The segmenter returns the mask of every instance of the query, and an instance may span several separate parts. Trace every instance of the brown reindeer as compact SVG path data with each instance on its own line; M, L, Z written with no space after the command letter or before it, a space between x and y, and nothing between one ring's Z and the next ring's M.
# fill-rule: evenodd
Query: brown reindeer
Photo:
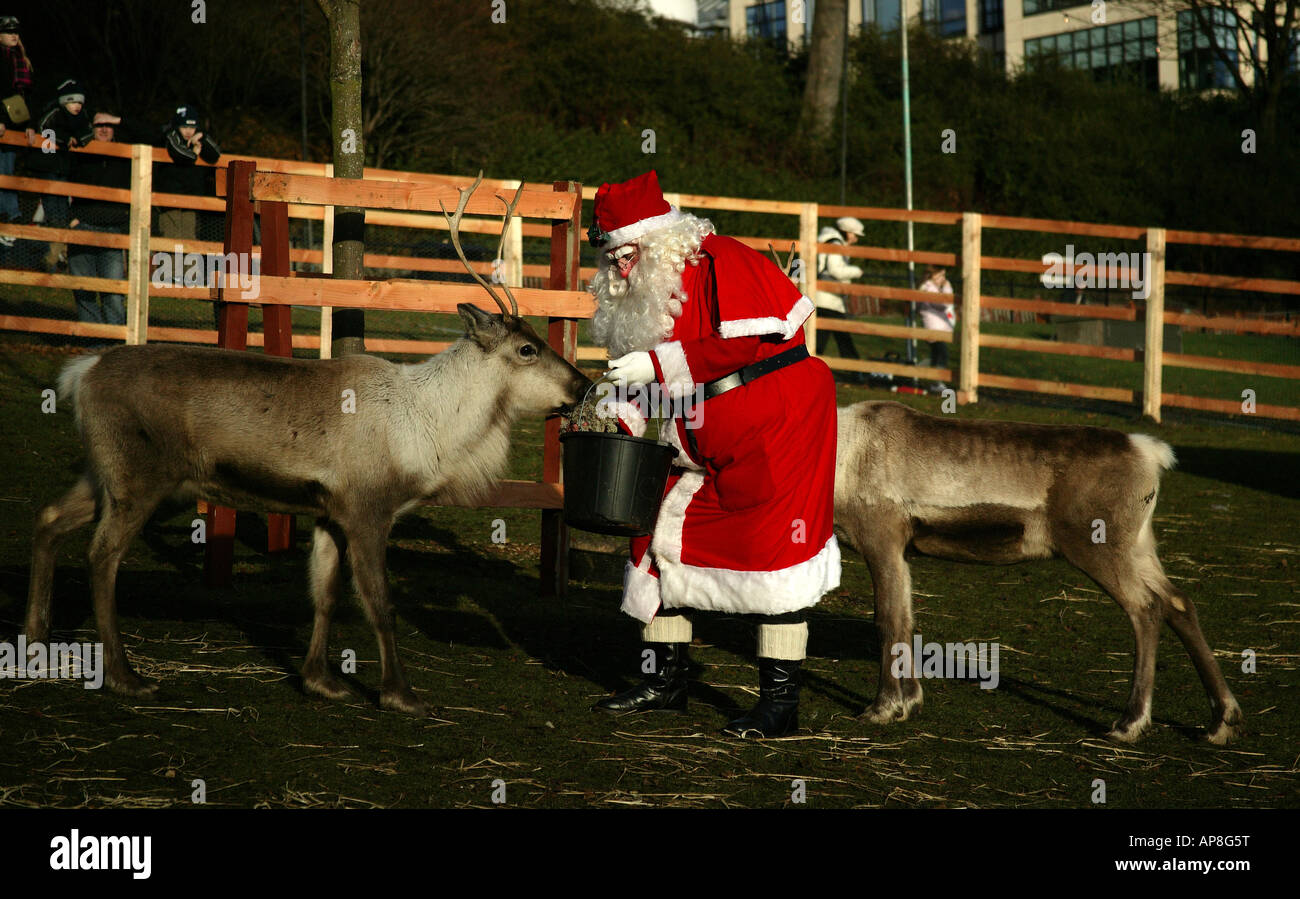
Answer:
M1167 622L1184 644L1208 694L1213 715L1206 739L1221 746L1233 738L1244 717L1201 631L1193 602L1169 582L1158 558L1152 524L1161 472L1175 463L1171 447L1152 437L1093 427L1053 426L934 417L893 402L865 402L840 409L835 497L836 529L865 557L873 582L881 653L880 688L866 716L876 724L905 719L922 705L922 688L914 676L895 677L891 647L913 645L912 585L905 550L957 561L1003 564L1060 555L1093 579L1129 616L1137 640L1134 673L1128 706L1106 736L1120 742L1136 741L1150 725L1157 645L1161 623Z
M411 691L397 654L386 578L386 546L395 519L425 498L444 503L474 503L506 469L511 422L524 414L553 412L577 402L590 380L545 343L522 318L507 286L510 309L465 260L457 231L474 182L448 220L456 253L502 309L498 316L460 303L467 336L420 364L398 365L366 354L328 360L304 360L211 349L152 345L120 347L69 362L59 380L60 396L72 406L88 458L88 471L69 492L37 514L25 630L29 643L49 638L55 547L64 535L98 518L89 550L93 603L109 688L140 697L157 689L133 673L121 644L114 597L117 568L132 539L162 500L177 493L245 510L317 515L310 561L310 585L316 611L312 636L302 671L306 690L333 699L352 695L326 664L331 613L339 592L341 558L348 556L356 589L380 646L382 707L425 715L429 707ZM507 203L506 227L514 211Z

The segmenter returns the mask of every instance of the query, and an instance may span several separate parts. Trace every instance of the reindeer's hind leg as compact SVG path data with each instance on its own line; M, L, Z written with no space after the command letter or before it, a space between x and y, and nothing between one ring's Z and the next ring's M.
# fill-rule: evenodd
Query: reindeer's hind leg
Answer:
M333 674L328 663L328 641L332 612L338 596L341 580L341 554L346 545L342 532L337 525L322 517L316 523L309 566L311 590L315 611L312 638L302 670L305 691L331 699L351 699L355 694L347 685Z
M1120 742L1135 742L1150 727L1158 640L1162 616L1161 601L1145 587L1137 559L1116 548L1124 545L1114 528L1112 532L1113 543L1063 544L1062 550L1067 559L1086 573L1113 598L1129 617L1135 636L1135 658L1130 696L1124 713L1112 726L1106 738Z
M90 545L89 557L91 570L93 603L99 638L103 645L104 682L115 692L136 696L146 696L156 691L157 686L137 676L131 668L122 645L116 607L115 589L117 570L132 540L170 490L156 486L151 489L142 484L134 495L126 490L116 497L105 491L101 500L102 514Z
M34 529L28 603L24 631L28 642L48 643L51 620L52 593L56 551L60 542L68 533L94 520L96 506L95 493L90 477L86 474L59 500L46 506L38 513Z
M381 667L381 706L419 716L429 715L431 707L414 695L406 679L396 648L393 623L393 611L388 598L386 559L387 540L392 520L382 523L375 522L365 527L344 528L356 588L375 633L379 648Z
M1219 666L1208 646L1199 624L1195 607L1190 599L1180 593L1166 580L1167 591L1162 591L1161 597L1164 607L1165 619L1182 641L1191 658L1209 698L1212 711L1212 719L1205 737L1212 744L1223 745L1235 738L1244 719L1242 711L1230 690Z

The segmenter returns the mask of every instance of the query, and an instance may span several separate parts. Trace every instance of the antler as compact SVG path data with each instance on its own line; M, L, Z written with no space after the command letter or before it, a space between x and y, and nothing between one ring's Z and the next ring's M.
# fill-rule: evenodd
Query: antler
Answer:
M455 213L449 215L440 200L443 214L448 223L452 243L457 255L475 280L488 291L504 315L518 317L517 303L508 285L502 282L501 286L510 302L509 310L492 286L471 266L464 253L459 236L460 222L470 197L483 181L483 173L481 169L475 181L469 189L458 189L459 201ZM515 208L523 191L522 183L512 202L507 203L500 195L496 196L506 207L496 258L501 260L506 233Z
M770 241L768 246L774 260L786 276L790 277L790 269L794 260L796 244L792 241L787 258L784 263Z

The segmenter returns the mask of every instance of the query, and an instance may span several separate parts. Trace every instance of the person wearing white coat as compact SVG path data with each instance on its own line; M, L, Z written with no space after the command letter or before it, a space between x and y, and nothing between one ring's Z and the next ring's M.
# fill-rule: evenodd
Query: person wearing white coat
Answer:
M863 276L863 269L849 262L846 256L838 254L818 254L818 279L846 283ZM857 218L844 217L837 220L836 227L824 226L818 236L818 243L833 243L848 246L854 244L864 233L864 226ZM849 333L818 329L816 343L817 355L823 355L829 337L834 333L839 355L846 359L860 359ZM847 311L843 298L833 293L817 290L814 301L819 315L831 318L847 318Z

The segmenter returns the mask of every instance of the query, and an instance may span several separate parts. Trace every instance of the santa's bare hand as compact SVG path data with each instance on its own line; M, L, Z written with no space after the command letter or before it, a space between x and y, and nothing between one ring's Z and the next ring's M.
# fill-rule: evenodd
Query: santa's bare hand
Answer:
M611 361L607 379L619 387L624 387L648 383L655 380L655 372L650 353L642 351L627 354Z

